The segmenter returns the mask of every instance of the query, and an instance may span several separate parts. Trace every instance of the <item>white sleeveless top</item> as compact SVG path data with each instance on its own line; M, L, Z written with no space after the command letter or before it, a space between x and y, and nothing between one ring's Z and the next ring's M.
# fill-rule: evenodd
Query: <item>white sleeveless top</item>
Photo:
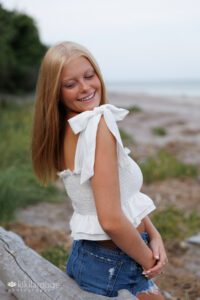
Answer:
M106 104L96 107L92 110L82 112L67 120L75 134L80 133L78 138L75 156L75 165L73 171L67 169L57 173L62 179L67 193L72 202L74 212L70 221L71 236L75 240L83 239L90 240L109 240L110 238L103 230L98 220L93 192L91 185L90 179L94 174L94 165L97 129L102 114L109 129L116 139L117 143L118 166L119 170L120 196L122 210L126 216L132 223L134 227L138 226L143 218L156 208L153 202L146 194L139 192L143 183L143 176L139 167L133 159L129 156L130 150L124 147L120 135L116 121L123 120L129 111L110 104Z

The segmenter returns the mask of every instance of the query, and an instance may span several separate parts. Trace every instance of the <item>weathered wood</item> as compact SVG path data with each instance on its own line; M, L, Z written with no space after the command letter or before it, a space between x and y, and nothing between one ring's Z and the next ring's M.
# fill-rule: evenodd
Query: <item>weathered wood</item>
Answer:
M34 300L36 299L45 300L107 300L111 297L106 297L87 292L80 289L76 282L58 268L42 257L38 253L26 246L21 238L13 232L7 231L0 226L0 279L18 300ZM126 290L120 290L117 297L113 297L112 300L135 300L137 299Z
M11 291L8 291L6 286L0 281L0 300L17 300L17 299L13 294L12 296Z

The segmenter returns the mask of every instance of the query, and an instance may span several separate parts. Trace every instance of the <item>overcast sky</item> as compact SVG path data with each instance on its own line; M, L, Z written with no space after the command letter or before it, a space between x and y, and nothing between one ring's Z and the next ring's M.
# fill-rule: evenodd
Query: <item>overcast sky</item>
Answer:
M200 79L200 0L55 0L0 0L4 8L17 10L28 14L34 18L39 29L41 40L48 45L52 45L60 41L69 40L80 43L89 48L96 58L100 66L106 80L153 80L176 79Z

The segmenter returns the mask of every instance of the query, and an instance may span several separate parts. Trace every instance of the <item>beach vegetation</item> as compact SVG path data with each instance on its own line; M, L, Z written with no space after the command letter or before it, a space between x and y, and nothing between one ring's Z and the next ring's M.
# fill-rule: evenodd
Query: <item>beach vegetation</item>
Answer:
M168 206L162 210L157 211L153 214L151 219L165 240L172 240L176 239L181 240L185 239L199 232L200 224L200 213L194 210L188 213L180 209L179 209L173 205Z
M62 270L64 273L65 269L66 261L67 261L69 254L65 247L62 245L56 245L58 246L50 247L49 247L40 252L40 255Z
M50 185L45 189L37 180L33 172L31 162L30 144L31 136L31 129L33 114L33 104L26 101L20 104L15 102L5 102L0 111L0 132L1 136L0 151L0 221L11 220L14 216L14 212L16 208L23 207L27 205L37 203L43 201L56 202L61 201L62 197L60 197L61 192L54 186Z
M137 105L133 105L135 106L131 106L126 109L128 109L130 113L137 113L142 112L142 108Z
M152 128L152 133L158 136L165 136L167 133L166 129L162 127L156 127Z
M143 174L144 180L146 183L150 183L154 181L163 180L169 178L181 178L188 177L197 178L199 173L198 168L196 165L188 164L180 161L173 155L166 150L164 149L160 149L155 155L151 157L147 157L140 165Z

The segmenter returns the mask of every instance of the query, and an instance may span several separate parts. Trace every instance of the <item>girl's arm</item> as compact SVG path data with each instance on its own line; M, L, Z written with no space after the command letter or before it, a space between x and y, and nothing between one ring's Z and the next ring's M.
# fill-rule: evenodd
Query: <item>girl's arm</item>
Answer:
M148 216L146 216L143 220L145 228L145 229L148 233L150 237L150 239L154 238L155 237L161 238L160 234L156 228L153 224Z
M154 257L156 260L156 264L154 267L147 270L145 270L144 274L145 274L150 278L152 278L158 275L163 272L163 270L168 260L167 257L164 245L160 234L153 224L148 216L146 216L143 220L145 227L145 229L148 233L150 238L150 242L149 245L151 249L153 252Z
M91 179L91 183L93 190L98 218L101 225L105 232L108 234L115 244L131 257L137 261L145 269L149 269L154 266L156 261L150 248L145 244L136 228L132 224L125 215L122 210L120 200L120 193L119 182L118 165L116 141L114 137L107 127L103 115L100 120L97 132L94 170L94 174Z

